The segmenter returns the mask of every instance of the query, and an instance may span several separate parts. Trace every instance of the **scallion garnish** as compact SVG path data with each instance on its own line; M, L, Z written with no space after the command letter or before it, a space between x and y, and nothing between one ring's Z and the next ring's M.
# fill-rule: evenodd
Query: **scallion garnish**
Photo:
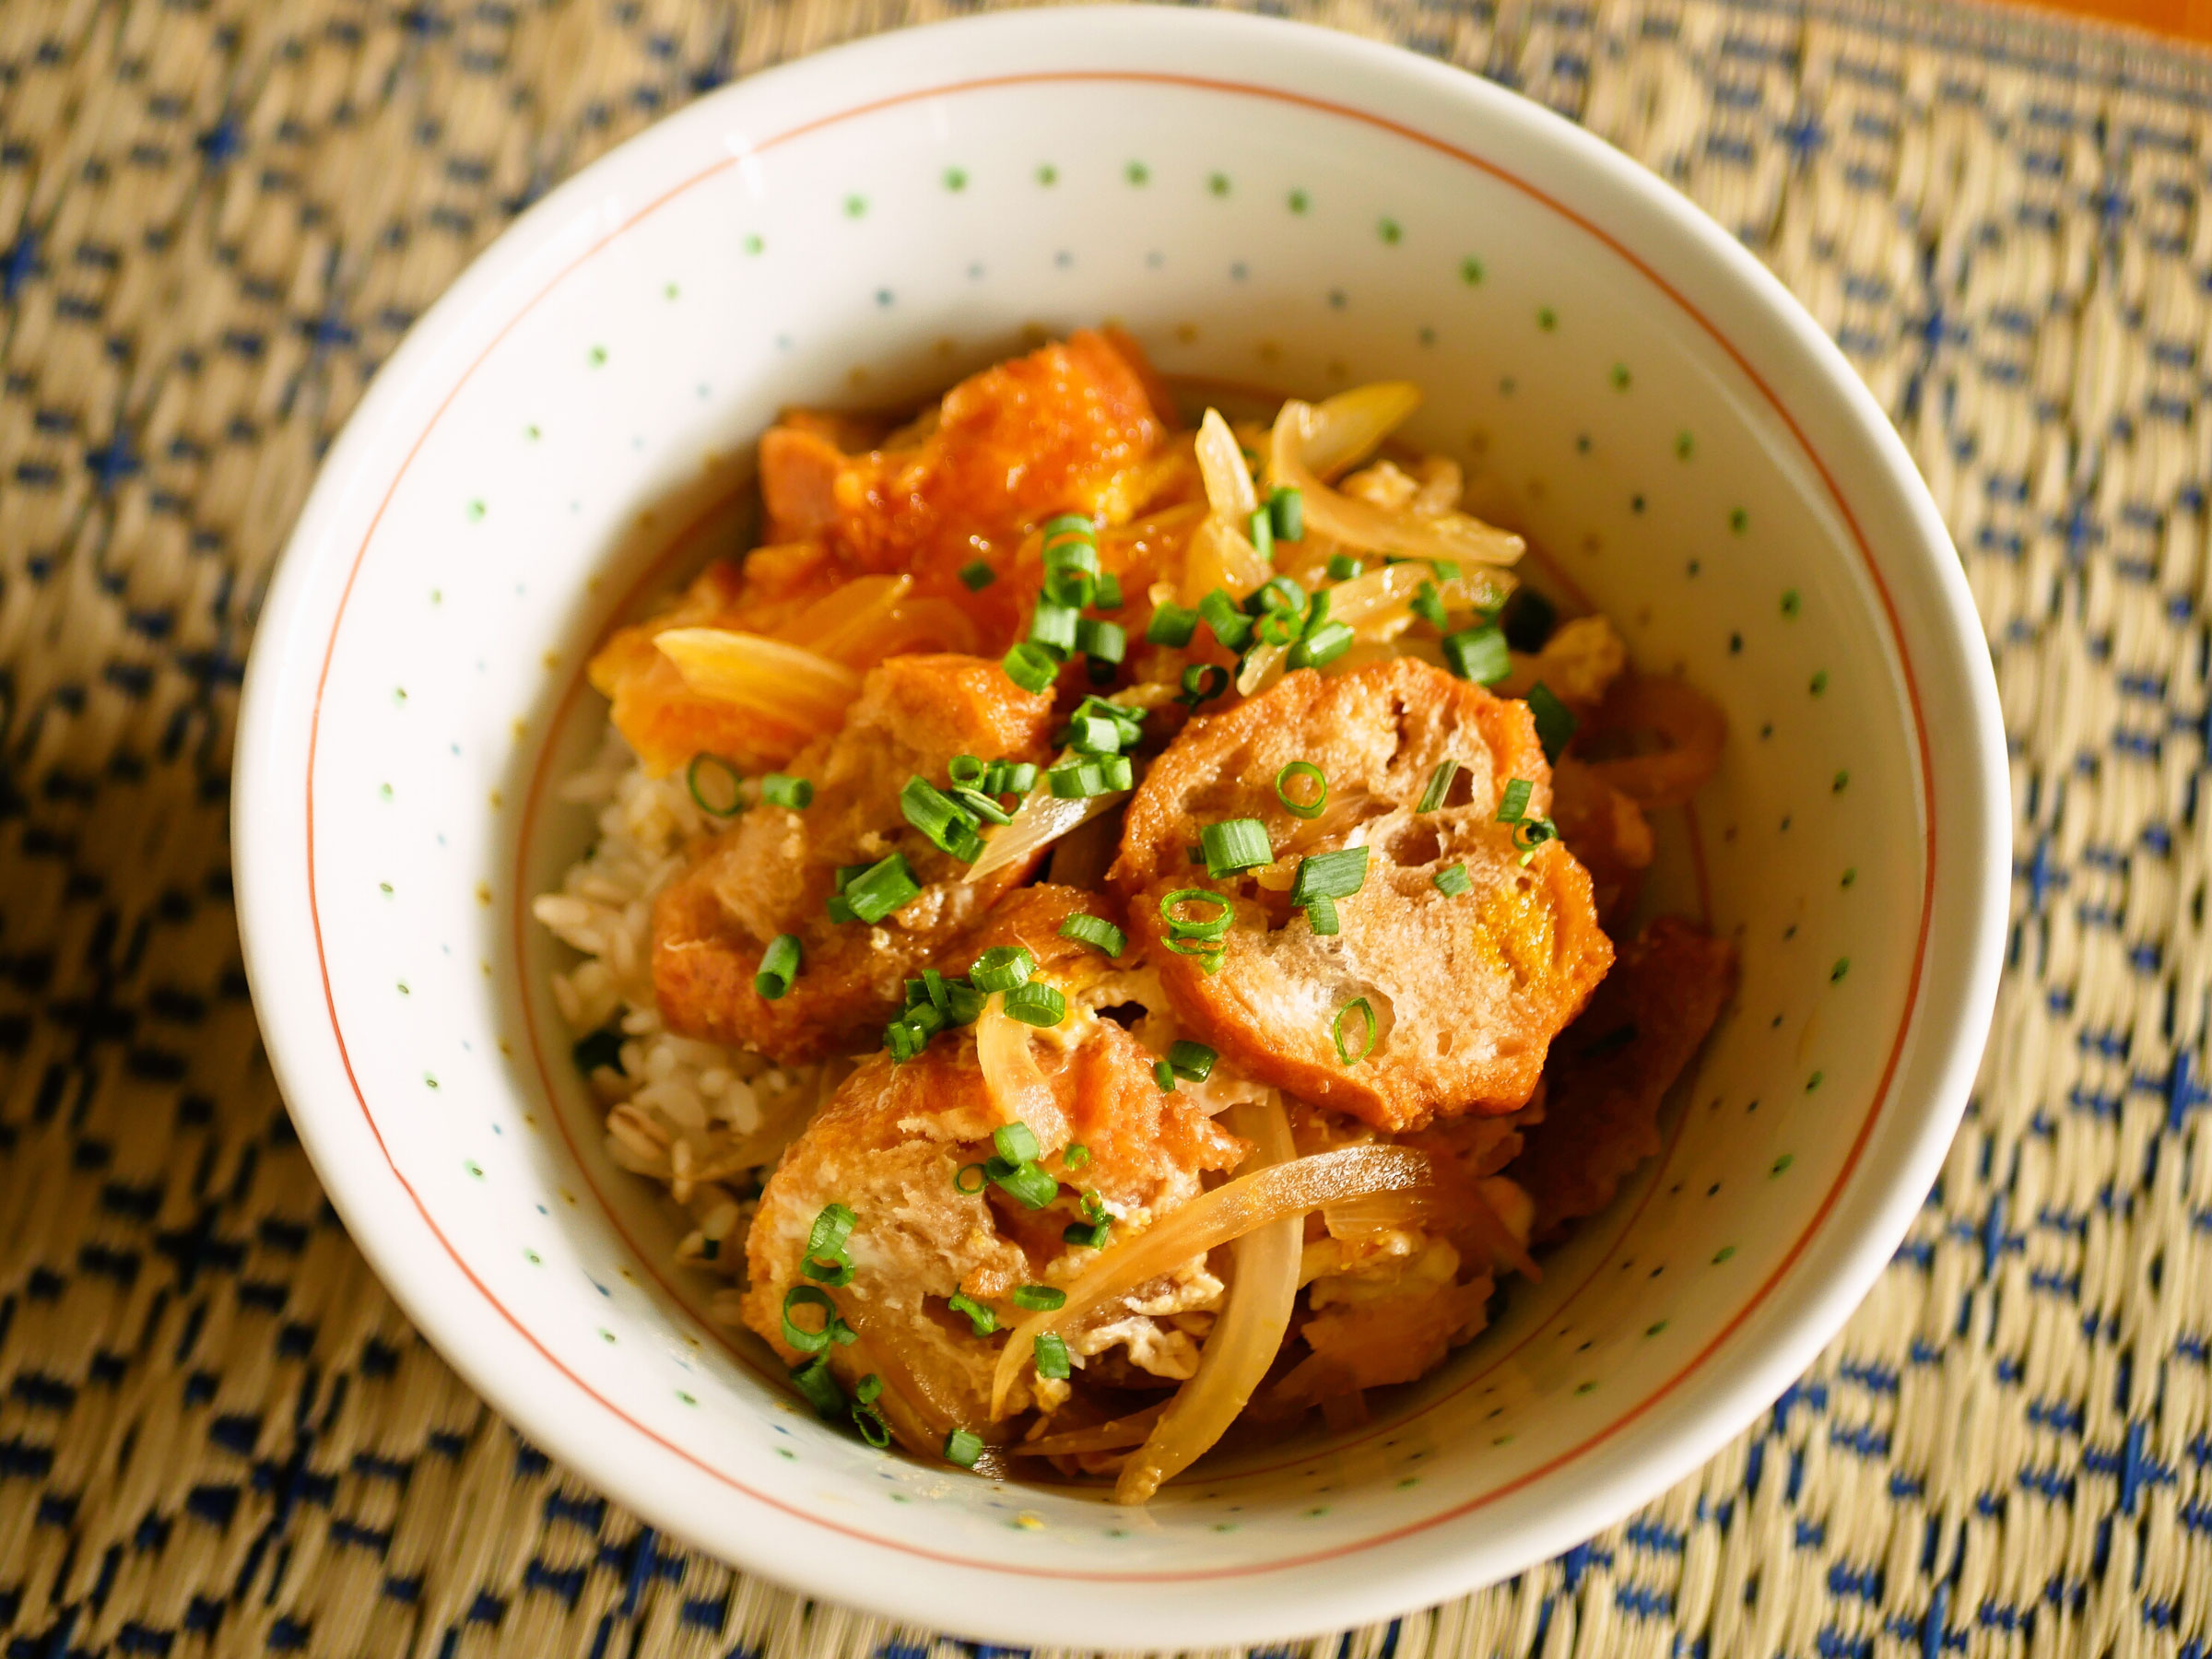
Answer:
M1267 504L1275 541L1296 542L1303 539L1302 493L1296 488L1279 487L1271 491Z
M1003 1160L994 1159L986 1168L994 1183L1029 1209L1041 1209L1052 1203L1057 1195L1057 1181L1034 1161L1009 1166Z
M1355 641L1354 631L1347 624L1331 619L1313 628L1293 646L1288 657L1288 665L1292 669L1322 666L1342 655Z
M1364 573L1362 561L1347 554L1338 553L1331 557L1327 566L1327 574L1335 581L1342 582L1356 579Z
M1057 1334L1040 1334L1034 1340L1033 1354L1037 1372L1040 1378L1050 1380L1065 1380L1071 1373L1069 1358L1064 1340Z
M1434 769L1416 809L1417 813L1424 814L1439 810L1443 806L1459 771L1459 762L1447 758Z
M1317 818L1325 806L1329 793L1326 776L1318 765L1309 760L1300 759L1287 764L1275 775L1274 787L1278 802L1288 811L1303 820ZM1292 780L1310 777L1313 784L1313 791L1309 799L1301 800L1294 798L1288 787Z
M717 818L732 817L743 809L744 802L741 791L742 775L734 764L721 756L702 752L693 757L687 769L686 778L688 794L701 811ZM702 776L716 780L710 787L702 788Z
M892 1434L888 1423L879 1411L871 1404L856 1404L851 1409L851 1418L856 1430L866 1443L878 1450L888 1449L891 1443Z
M1525 700L1534 718L1536 733L1547 761L1555 764L1580 725L1578 717L1540 680L1530 690Z
M1233 906L1228 898L1206 888L1189 888L1170 892L1159 901L1159 909L1172 938L1216 940L1228 930L1233 916ZM1176 912L1182 905L1191 903L1205 903L1220 907L1216 914L1195 920L1180 917Z
M836 907L841 901L851 918L872 925L917 897L922 889L903 854L896 853L852 876L831 900L831 915L838 920Z
M993 1136L994 1145L1000 1158L1010 1163L1018 1164L1034 1161L1040 1156L1040 1146L1031 1131L1025 1123L1017 1122L994 1129Z
M1180 649L1189 645L1200 618L1198 613L1170 601L1163 603L1155 609L1146 629L1145 638L1148 643Z
M1436 888L1447 896L1460 896L1471 889L1471 879L1464 863L1456 863L1438 871L1432 876L1432 882Z
M1441 644L1448 665L1460 677L1486 686L1495 684L1510 676L1512 665L1505 632L1494 623L1485 623L1447 635Z
M1225 649L1232 653L1241 651L1250 637L1252 626L1250 619L1239 609L1226 590L1217 587L1202 598L1197 612Z
M1408 607L1418 616L1441 629L1447 626L1447 612L1434 582L1424 580L1408 604Z
M1267 507L1263 505L1253 512L1248 517L1246 525L1248 539L1262 559L1272 561L1274 551L1274 535L1273 518Z
M1018 946L999 946L986 950L974 963L968 977L977 989L987 994L1012 990L1027 982L1036 966L1034 956L1025 947ZM1034 1150L1022 1156L1035 1157Z
M769 773L760 779L760 794L765 803L794 810L804 810L811 804L814 794L814 784L807 780L782 773Z
M1508 781L1501 792L1500 803L1496 815L1497 822L1518 823L1524 818L1534 790L1533 780L1515 778Z
M953 1183L957 1191L966 1195L974 1195L982 1193L988 1182L986 1167L983 1163L976 1162L961 1166L954 1175ZM969 1178L971 1173L974 1177L971 1182Z
M992 762L983 792L994 795L1006 794L1025 795L1035 784L1039 772L1037 764L1030 762L1014 763L1000 760Z
M803 954L801 943L795 935L784 934L777 936L764 952L754 980L755 991L766 1000L778 1000L789 992L801 968Z
M827 1357L817 1357L791 1369L789 1379L822 1418L835 1422L848 1408L846 1396L829 1367Z
M1361 1061L1373 1050L1379 1038L1379 1031L1371 1004L1363 996L1353 1000L1339 1009L1333 1023L1332 1032L1335 1049L1341 1063L1348 1067ZM1356 1053L1352 1052L1346 1040L1345 1026L1347 1018L1357 1012L1364 1021L1365 1041Z
M1027 1311L1053 1311L1065 1306L1066 1300L1065 1292L1056 1288L1036 1284L1023 1284L1013 1288L1009 1299L1015 1305Z
M1275 856L1264 824L1256 818L1224 819L1205 826L1201 832L1201 844L1209 876L1216 879L1272 863Z
M939 850L964 862L972 862L984 848L971 815L917 773L908 779L900 794L900 809L907 822Z
M1122 727L1112 720L1085 715L1070 722L1069 743L1078 754L1091 756L1120 753L1122 744Z
M1071 1143L1063 1151L1061 1155L1064 1167L1070 1171L1079 1170L1087 1166L1092 1159L1088 1147L1081 1143Z
M952 784L964 788L980 789L983 786L990 769L986 763L974 755L959 755L953 758L947 767L948 779Z
M1458 561L1447 559L1431 559L1430 562L1439 581L1453 582L1460 580L1463 574L1463 568Z
M1040 600L1032 616L1027 641L1063 659L1075 647L1077 625L1079 619L1077 607L1045 598Z
M1158 1085L1162 1093L1171 1093L1176 1091L1176 1079L1170 1063L1163 1059L1156 1063L1152 1072Z
M948 1433L943 1445L943 1455L946 1462L959 1467L972 1468L981 1458L984 1444L981 1437L965 1429L956 1429Z
M1529 814L1528 807L1534 786L1529 779L1510 780L1502 793L1496 820L1514 825L1513 843L1522 850L1520 864L1526 865L1544 843L1558 837L1557 828L1549 818Z
M1049 1028L1060 1024L1066 1016L1066 1003L1063 993L1050 984L1033 981L1017 986L1004 993L1003 1010L1008 1017L1035 1028Z
M1077 913L1065 918L1057 930L1058 935L1096 948L1111 959L1118 958L1126 947L1126 936L1123 930L1102 918L1086 913Z
M1340 922L1335 900L1325 896L1317 896L1308 900L1303 908L1311 930L1315 935L1333 936L1340 933Z
M947 1299L947 1306L952 1312L965 1315L970 1321L972 1334L978 1336L989 1335L998 1329L998 1322L994 1312L991 1308L970 1298L962 1292L957 1291Z
M1230 682L1230 677L1227 669L1217 664L1187 665L1181 676L1182 693L1178 700L1194 711L1200 704L1223 695Z
M1058 677L1059 664L1050 652L1028 640L1010 648L1002 660L1002 667L1011 680L1019 688L1033 694L1043 692Z
M1368 869L1370 848L1360 845L1309 855L1301 859L1292 885L1290 901L1293 906L1302 906L1317 897L1338 900L1357 894L1363 887Z
M1089 759L1065 762L1049 769L1045 775L1051 794L1057 799L1088 799L1129 787L1134 777L1128 758L1115 755Z
M991 564L978 559L961 567L958 573L959 581L970 592L979 592L994 583L997 577Z
M1102 571L1098 574L1093 601L1094 607L1100 610L1117 610L1124 604L1124 591L1118 576L1111 571Z
M1246 599L1244 608L1248 614L1255 616L1272 612L1301 617L1308 609L1309 596L1301 584L1287 574L1277 574L1265 582Z
M1077 620L1075 636L1075 649L1095 663L1117 665L1123 661L1126 651L1126 632L1117 622L1083 617Z
M961 807L980 819L1002 826L1011 823L1012 816L991 796L977 790L955 785L950 792L950 797Z
M839 1288L851 1281L854 1270L846 1254L846 1244L857 1218L855 1213L843 1204L834 1202L822 1208L813 1223L800 1265L804 1277Z
M1180 1040L1171 1044L1168 1056L1168 1063L1177 1077L1189 1081L1201 1083L1206 1080L1218 1058L1218 1052L1206 1044L1188 1040Z
M1264 645L1287 646L1299 639L1301 619L1293 613L1282 610L1269 610L1262 613L1253 624L1255 635Z
M1546 596L1531 588L1524 587L1516 592L1503 612L1502 622L1510 646L1514 650L1531 653L1540 652L1553 630L1557 618L1557 609Z
M832 1344L845 1345L856 1340L856 1334L839 1317L834 1301L827 1291L814 1285L795 1286L786 1292L782 1305L782 1334L787 1344L796 1351L810 1354L821 1353ZM810 1306L822 1311L823 1325L811 1331L794 1323L792 1315L795 1308Z

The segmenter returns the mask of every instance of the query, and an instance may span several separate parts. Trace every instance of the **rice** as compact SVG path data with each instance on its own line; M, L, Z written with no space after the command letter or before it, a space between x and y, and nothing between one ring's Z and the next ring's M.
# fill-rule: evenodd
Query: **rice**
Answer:
M565 873L559 889L535 899L534 916L582 959L551 979L552 994L572 1039L594 1063L587 1080L605 1110L606 1150L618 1168L658 1182L691 1223L676 1259L742 1284L746 1238L765 1170L798 1133L833 1079L826 1066L782 1067L750 1051L685 1038L663 1028L651 979L650 927L653 898L719 826L696 804L681 773L652 780L610 722L598 755L559 785L559 799L597 808L598 837ZM717 1320L738 1324L736 1294L724 1289L710 1304Z

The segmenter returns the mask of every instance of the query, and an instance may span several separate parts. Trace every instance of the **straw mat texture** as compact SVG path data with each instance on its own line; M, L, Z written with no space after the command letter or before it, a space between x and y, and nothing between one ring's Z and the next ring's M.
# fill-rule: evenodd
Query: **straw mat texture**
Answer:
M323 449L412 320L516 210L557 179L706 87L829 41L939 14L931 0L0 0L0 1652L8 1659L234 1653L950 1659L958 1645L796 1599L663 1541L521 1441L411 1333L325 1207L259 1056L230 904L225 794L241 667L259 595ZM1978 1099L1939 1185L1872 1300L1813 1371L1724 1455L1639 1516L1512 1585L1311 1647L1314 1659L1493 1655L2205 1655L2212 1634L2212 1132L2206 1083L2207 777L2206 324L2212 318L2212 66L2175 52L1994 13L1634 0L1583 6L1324 0L1306 14L1450 59L1553 103L1676 181L1771 261L1839 338L1905 430L1947 514L1987 622L2014 749L2017 946Z

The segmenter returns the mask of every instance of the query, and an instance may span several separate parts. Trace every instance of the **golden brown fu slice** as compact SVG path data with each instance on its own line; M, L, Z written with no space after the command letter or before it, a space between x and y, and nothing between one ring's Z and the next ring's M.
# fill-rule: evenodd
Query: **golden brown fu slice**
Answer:
M668 1027L684 1035L750 1046L786 1065L874 1046L902 1005L904 979L926 966L935 951L974 926L998 897L1029 876L1036 860L1018 861L971 885L962 865L908 825L900 806L900 790L917 772L942 789L954 756L1041 761L1052 724L1051 699L1020 691L994 661L958 655L903 655L871 670L841 731L804 749L787 770L815 785L814 800L803 812L764 804L748 811L656 898L653 924L653 970L657 1003ZM923 890L877 924L832 922L826 910L841 866L877 863L895 852L905 857ZM800 938L804 961L795 982L781 1000L765 1000L753 986L765 947L786 932Z
M1620 950L1615 966L1581 1017L1553 1045L1542 1122L1524 1131L1524 1152L1506 1170L1535 1203L1537 1237L1605 1206L1627 1174L1661 1149L1657 1118L1664 1097L1703 1041L1736 985L1735 948L1678 918L1660 917Z
M1131 805L1121 854L1112 873L1181 1018L1251 1075L1393 1132L1420 1126L1435 1116L1517 1110L1535 1089L1550 1040L1577 1012L1611 961L1611 944L1597 926L1589 877L1560 843L1546 843L1524 865L1512 825L1497 821L1500 797L1512 779L1529 782L1528 814L1547 810L1551 778L1527 706L1403 657L1331 677L1302 670L1228 713L1193 723L1154 766ZM1364 887L1335 903L1340 933L1322 935L1288 902L1300 858L1356 846L1369 849ZM1206 973L1202 957L1170 951L1161 901L1192 887L1222 893L1234 908L1218 972ZM1261 820L1278 860L1273 866L1218 881L1189 860L1206 825L1237 818ZM1276 794L1277 773L1298 759L1319 765L1329 783L1326 807L1312 820L1291 814ZM1337 1028L1339 1011L1363 997L1374 1013L1373 1050L1347 1065L1336 1037L1356 1055L1365 1039L1357 1012ZM1416 810L1441 763L1460 769L1441 807ZM1464 865L1467 890L1445 892L1435 877Z

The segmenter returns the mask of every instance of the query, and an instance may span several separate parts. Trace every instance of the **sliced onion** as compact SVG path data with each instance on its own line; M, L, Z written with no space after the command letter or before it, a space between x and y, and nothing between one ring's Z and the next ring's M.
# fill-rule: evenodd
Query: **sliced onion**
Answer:
M1010 1454L1050 1457L1071 1456L1122 1450L1141 1445L1169 1404L1164 1401L1126 1416L1098 1424L1044 1435L1030 1441L1012 1443L1006 1448Z
M1436 582L1440 597L1448 609L1495 609L1516 584L1512 577L1487 569L1464 573L1458 578L1439 582L1430 565L1417 562L1384 566L1330 587L1330 618L1361 630L1410 618L1408 604L1425 582Z
M1208 407L1196 434L1195 452L1210 509L1231 524L1242 524L1258 507L1258 497L1238 440L1218 410Z
M990 836L983 851L966 870L963 879L971 884L1029 857L1127 799L1132 791L1121 791L1078 799L1056 797L1041 781L1014 813L1011 821Z
M1360 463L1420 405L1421 392L1414 382L1389 381L1357 387L1313 406L1300 453L1307 468L1323 478L1333 478Z
M1459 512L1430 517L1406 509L1384 509L1346 495L1325 485L1303 460L1304 448L1314 410L1303 402L1289 400L1281 406L1271 435L1269 471L1272 484L1300 490L1304 519L1309 530L1350 547L1491 565L1511 565L1525 550L1522 538Z
M1047 1155L1066 1145L1070 1136L1068 1121L1034 1054L1030 1027L1004 1013L1005 993L991 994L975 1024L977 1053L986 1090L1004 1123L1025 1123Z
M1267 560L1263 559L1241 529L1211 512L1194 534L1184 560L1182 602L1194 606L1218 586L1240 600L1256 589L1274 573Z
M1288 660L1289 647L1261 642L1247 652L1239 669L1235 684L1236 689L1241 696L1250 697L1279 677Z
M1303 1223L1297 1215L1287 1215L1244 1232L1233 1244L1234 1273L1225 1303L1206 1338L1195 1374L1179 1389L1138 1452L1124 1465L1112 1499L1120 1504L1141 1503L1218 1441L1247 1404L1283 1346L1299 1289ZM1263 1099L1230 1107L1230 1127L1255 1144L1249 1164L1253 1171L1288 1165L1296 1157L1290 1128L1278 1095L1270 1089Z
M1110 1298L1120 1296L1267 1223L1366 1194L1430 1186L1440 1178L1437 1165L1425 1152L1394 1146L1369 1144L1335 1150L1254 1171L1197 1197L1130 1241L1108 1250L1075 1282L1065 1287L1068 1299L1061 1308L1033 1314L1013 1328L999 1358L994 1379L992 1416L1003 1417L1013 1382L1032 1358L1035 1337L1073 1327Z
M696 692L818 734L835 729L861 690L861 677L852 669L810 650L753 633L709 627L665 629L654 636L654 645L675 665L687 686Z

